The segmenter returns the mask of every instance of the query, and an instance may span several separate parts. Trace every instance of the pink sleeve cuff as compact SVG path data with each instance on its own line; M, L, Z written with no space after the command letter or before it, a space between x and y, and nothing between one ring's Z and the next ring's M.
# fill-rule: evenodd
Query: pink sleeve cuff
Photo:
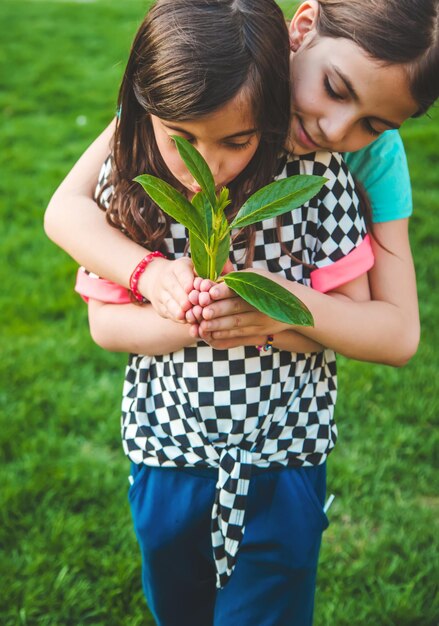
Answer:
M346 256L331 264L317 269L311 272L311 285L314 289L324 293L335 289L339 286L347 283L357 278L370 270L374 263L374 258L369 235L366 236L361 244Z
M133 302L130 296L129 290L117 284L112 282L87 273L82 267L78 271L75 287L75 291L80 294L87 303L89 298L101 301L106 303L119 304L125 304Z

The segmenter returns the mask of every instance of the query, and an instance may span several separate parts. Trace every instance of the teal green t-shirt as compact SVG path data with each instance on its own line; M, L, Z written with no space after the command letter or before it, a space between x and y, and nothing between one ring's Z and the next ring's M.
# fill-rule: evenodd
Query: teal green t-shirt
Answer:
M373 223L384 222L409 217L412 213L412 194L408 166L404 147L398 131L391 130L385 132L372 143L357 152L344 154L347 165L354 176L364 187L371 202Z

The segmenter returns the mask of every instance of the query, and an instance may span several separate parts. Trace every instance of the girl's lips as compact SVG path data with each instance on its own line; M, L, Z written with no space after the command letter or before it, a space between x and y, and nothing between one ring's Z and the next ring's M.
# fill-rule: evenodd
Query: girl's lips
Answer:
M313 141L306 131L300 119L301 118L296 117L297 123L297 138L299 142L303 147L311 149L316 150L320 149L320 146Z

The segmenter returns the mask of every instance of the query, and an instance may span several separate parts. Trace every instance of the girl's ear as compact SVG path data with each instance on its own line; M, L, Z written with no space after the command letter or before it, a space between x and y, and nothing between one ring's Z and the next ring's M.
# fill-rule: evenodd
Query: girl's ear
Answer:
M302 2L296 11L291 21L289 28L290 48L294 53L298 50L307 34L315 30L319 11L319 5L318 0L307 0L306 2Z

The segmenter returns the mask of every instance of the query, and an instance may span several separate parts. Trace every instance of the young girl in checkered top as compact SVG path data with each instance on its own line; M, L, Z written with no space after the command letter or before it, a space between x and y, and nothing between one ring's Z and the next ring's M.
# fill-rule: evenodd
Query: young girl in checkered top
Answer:
M153 173L179 187L189 198L199 189L179 158L170 135L179 134L193 141L211 167L218 187L230 186L232 199L231 216L251 193L274 178L301 173L321 174L329 180L317 198L279 219L263 221L233 241L229 262L237 270L250 266L273 277L288 288L314 293L311 288L358 301L368 299L367 271L374 261L354 185L340 155L323 152L278 160L288 130L288 35L280 10L269 0L210 1L161 0L153 7L137 33L121 88L113 153L102 169L97 194L110 222L148 250L158 250L167 258L146 255L147 304L141 307L131 303L128 291L83 269L78 276L77 289L89 302L91 333L98 343L116 342L118 349L130 350L123 394L122 434L125 451L133 463L130 503L143 561L143 585L150 608L158 624L224 625L237 624L311 624L320 535L328 523L323 508L325 493L325 460L337 440L333 414L336 392L335 354L292 329L266 319L263 334L251 334L221 349L203 323L204 309L220 306L219 320L229 320L241 301L224 292L219 302L211 303L219 286L206 285L194 276L191 260L186 256L187 234L182 226L167 218L131 180L140 173ZM314 141L299 114L291 136L296 152L305 152ZM401 95L399 117L411 115L419 108L408 89ZM276 328L272 349L260 352L254 344L266 342L265 327ZM310 32L309 11L303 13L302 36Z

